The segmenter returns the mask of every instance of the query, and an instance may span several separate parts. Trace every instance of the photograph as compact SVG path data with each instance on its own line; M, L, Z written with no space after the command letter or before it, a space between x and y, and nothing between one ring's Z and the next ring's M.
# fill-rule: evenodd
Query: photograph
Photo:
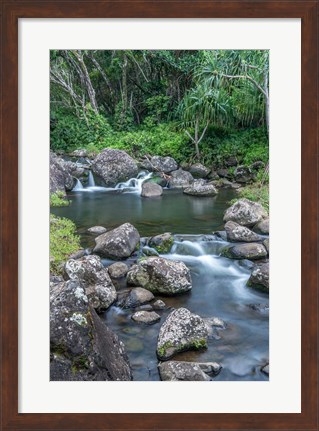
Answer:
M269 115L270 105L269 82L269 50L93 50L50 50L50 155L49 159L50 241L50 356L50 381L269 381L269 226L270 214L269 191Z

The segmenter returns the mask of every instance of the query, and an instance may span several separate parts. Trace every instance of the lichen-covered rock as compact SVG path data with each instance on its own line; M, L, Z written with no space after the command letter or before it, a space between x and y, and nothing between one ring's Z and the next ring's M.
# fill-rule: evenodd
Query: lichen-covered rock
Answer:
M184 189L183 192L186 194L194 196L214 196L218 193L216 189L213 184L205 184L199 183L195 180L191 186Z
M241 183L248 183L254 180L255 176L255 174L251 171L249 167L243 166L239 166L235 169L234 173L234 177L236 182Z
M94 381L117 380L132 380L132 375L127 355L123 344L114 333L110 330L89 305L89 300L82 285L79 281L70 281L54 284L50 288L50 379L54 381Z
M191 289L192 285L190 271L183 262L173 261L160 257L150 257L141 261L136 265L133 266L128 273L127 278L128 284L135 286L140 286L154 293L158 293L166 295L172 295L185 292Z
M226 257L237 259L243 259L254 260L261 259L267 256L267 250L262 244L258 243L248 243L246 244L239 244L226 249L223 253Z
M166 305L164 301L160 300L156 300L152 305L153 309L156 310L162 310L166 308Z
M253 162L250 166L251 171L252 171L256 172L265 167L265 163L261 161L255 161L257 162Z
M261 371L268 376L269 376L269 363L267 364L262 367L261 366Z
M217 173L219 177L224 178L232 179L233 177L233 176L232 172L228 169L221 168L217 170Z
M156 323L160 320L160 317L156 312L152 311L136 311L132 316L132 320L138 323L141 323L149 325Z
M121 259L129 257L133 252L136 248L139 243L140 239L139 233L135 227L129 223L125 223L120 226L97 237L95 239L96 246L94 247L93 252L103 257L106 257L112 259Z
M237 189L238 187L239 186L235 183L233 183L225 178L219 178L221 179L214 180L210 183L212 184L218 189Z
M261 239L259 235L255 233L248 228L237 223L232 221L228 221L225 225L225 229L227 237L227 240L231 242L253 242L258 241Z
M258 203L257 203L244 198L237 201L230 207L226 211L224 217L224 222L233 221L241 225L249 227L253 226L257 223L266 218L267 218L267 214L264 208Z
M75 157L87 157L88 153L86 149L76 149L78 150L74 150L70 155L70 156Z
M269 262L260 265L256 265L252 272L247 284L249 286L258 290L264 291L265 292L269 292Z
M263 241L263 245L264 245L266 249L268 254L269 254L269 238L268 238Z
M74 179L70 173L66 168L62 159L55 154L51 152L50 155L50 193L63 192L64 194L66 190L71 190L74 185Z
M86 294L92 307L100 311L105 310L115 301L117 296L115 288L109 276L107 269L103 266L99 257L94 255L89 255L77 260L71 259L66 262L65 267L65 271L68 277L72 280L81 282L85 289Z
M194 179L190 172L182 170L181 168L170 173L169 186L171 188L185 188L190 186L194 180Z
M204 320L199 316L190 312L187 308L179 308L170 313L160 328L157 345L157 355L160 360L167 360L169 359L179 352L190 350L196 350L208 347L207 346L207 342L208 332Z
M168 173L169 173L178 169L178 165L175 160L171 157L152 156L151 161L151 169L149 170L154 170L159 172Z
M201 363L191 362L168 361L160 363L158 367L160 375L162 381L208 381L212 380L212 377L217 375L221 369L221 365L215 362Z
M158 197L162 195L163 194L163 190L162 187L154 182L144 182L142 185L141 196L144 197L150 198L154 197Z
M106 186L115 186L117 183L126 181L131 178L136 177L138 173L138 168L137 164L125 151L108 148L100 153L92 162L92 169L93 173L99 176L104 182Z
M189 171L193 176L195 178L206 178L210 172L210 169L206 167L200 163L196 163L190 166Z
M155 236L150 239L148 243L150 247L154 248L158 253L163 253L161 254L169 253L174 242L174 238L172 234L168 232L166 232L166 233L158 235Z
M267 235L269 234L269 218L265 218L267 219L262 220L253 227L253 231L260 234Z
M117 279L123 277L127 274L129 268L128 267L124 262L117 262L113 264L112 263L109 267L108 265L108 272L111 278L113 279Z
M154 299L154 295L148 290L140 287L138 287L131 290L126 299L124 304L124 308L135 308L141 305L149 302L153 300Z
M89 233L97 235L100 235L106 232L108 230L105 227L101 226L94 226L88 229L88 231Z

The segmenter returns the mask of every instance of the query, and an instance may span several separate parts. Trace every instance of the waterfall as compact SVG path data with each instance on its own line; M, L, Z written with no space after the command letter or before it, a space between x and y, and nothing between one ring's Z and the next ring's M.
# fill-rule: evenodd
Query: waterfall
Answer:
M152 173L146 172L140 172L136 178L132 178L128 180L125 182L118 183L115 187L115 189L118 189L130 192L138 193L140 194L142 189L142 185L144 181L152 177Z
M91 170L89 171L88 182L88 187L95 187L95 183L93 174Z
M76 184L73 188L72 191L79 191L84 189L84 188L80 180L78 179L76 179Z

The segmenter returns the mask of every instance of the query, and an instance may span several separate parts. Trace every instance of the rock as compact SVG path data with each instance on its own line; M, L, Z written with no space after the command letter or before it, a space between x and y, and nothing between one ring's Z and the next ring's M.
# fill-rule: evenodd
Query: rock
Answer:
M172 188L185 188L190 186L194 180L193 176L188 172L181 169L179 169L174 171L170 173L171 178L169 180L169 187Z
M141 197L147 197L149 198L161 196L163 194L163 190L162 187L154 182L145 182L142 185Z
M213 327L221 329L226 329L226 322L221 319L217 317L212 317L210 318L205 318L203 319L207 327L208 331Z
M234 183L224 178L220 178L220 179L212 181L211 184L213 184L217 189L222 188L226 189L231 188L236 188L238 187L234 187Z
M223 169L218 169L217 172L218 176L222 178L226 178L231 179L233 178L233 174L227 169L221 168Z
M134 226L129 223L125 223L120 226L97 237L95 239L96 246L94 247L93 252L104 257L115 259L121 259L129 257L134 251L139 243L140 238L139 234L137 230Z
M230 167L232 167L237 166L238 162L237 158L235 156L231 156L226 159L225 160L224 162L225 166Z
M212 168L208 176L208 179L213 180L217 180L219 179L219 175L218 175L216 170L213 169L215 168Z
M63 192L64 194L66 190L72 190L74 183L74 179L68 170L65 168L63 160L51 152L50 155L50 193Z
M104 227L100 226L94 226L88 229L89 234L90 233L93 234L100 235L106 232L108 230Z
M267 218L267 214L263 207L258 203L257 203L244 198L237 201L230 207L226 211L224 217L224 222L233 221L241 225L250 227L254 225L264 219Z
M81 381L132 380L132 375L127 355L123 344L98 316L93 308L89 308L89 301L84 288L79 281L70 280L53 286L50 291L50 381Z
M159 171L157 172L169 173L178 169L178 165L175 160L171 157L152 156L151 160L151 164L152 170Z
M228 221L225 225L225 229L227 236L227 240L231 242L253 242L258 241L261 239L259 235L255 233L248 228L241 225L237 223L232 221Z
M214 362L203 363L189 362L168 361L160 363L158 367L160 375L162 381L210 381L212 376L217 375L220 371L222 367L218 363Z
M189 195L198 196L213 196L217 195L217 191L213 184L198 184L195 180L194 183L189 187L184 189L184 193Z
M68 277L72 280L81 282L85 289L85 292L92 307L100 311L105 310L115 301L117 296L115 288L108 274L107 269L103 266L99 257L98 256L90 255L77 260L71 259L68 260L65 265L65 271Z
M243 166L239 166L235 169L234 173L234 177L236 182L241 183L247 183L252 182L255 178L255 174L251 171L249 167Z
M221 239L226 242L227 242L227 236L226 231L215 231L214 234L217 237Z
M88 154L86 149L76 149L78 150L74 150L70 155L70 156L75 157L86 157L87 155Z
M268 376L269 376L269 364L267 364L261 368L261 371Z
M164 254L169 252L174 242L174 238L172 234L167 232L166 233L152 237L149 241L149 246L153 248L159 253L160 253Z
M134 320L136 322L140 323L149 324L147 325L153 324L159 321L160 319L160 317L156 312L152 311L138 311L132 315L132 320Z
M245 259L254 260L263 258L267 256L267 251L263 245L259 243L249 243L245 244L239 244L231 247L225 250L223 254L227 257L235 259Z
M132 267L128 273L127 278L128 284L135 286L140 286L154 293L158 293L166 295L172 295L186 292L190 290L192 286L190 271L183 262L173 261L160 257L148 257Z
M179 308L170 313L160 328L157 345L157 355L160 360L167 360L179 352L190 350L196 350L208 347L207 346L208 331L204 321L200 316L191 313L187 308Z
M260 234L267 235L269 234L269 218L265 218L267 219L262 220L256 224L253 228L253 231Z
M269 304L249 304L248 307L257 312L262 313L260 314L265 314L269 313Z
M253 163L250 166L250 168L251 170L256 172L265 167L265 163L261 161L257 161Z
M151 301L154 299L154 296L149 290L139 287L132 289L128 296L127 297L124 304L124 308L134 308Z
M164 301L160 300L156 300L152 305L153 309L156 310L161 310L166 308L166 305Z
M85 249L81 249L77 251L76 252L71 254L69 257L69 259L79 259L87 255L87 251Z
M108 186L115 186L117 183L126 181L131 178L136 177L138 173L138 168L135 160L130 157L125 151L108 148L100 153L92 162L92 169L93 173L99 176L104 182Z
M265 292L269 292L269 264L268 262L260 265L256 265L252 272L250 277L247 283L247 285L258 290L264 291Z
M155 175L150 178L145 180L143 184L148 182L157 184L162 187L165 187L167 184L167 179L161 176Z
M154 249L148 246L144 246L142 249L142 253L146 256L159 256L159 253Z
M192 165L191 166L189 169L190 174L191 173L194 178L206 178L210 172L210 169L206 167L200 163L196 163Z
M125 263L121 262L117 262L113 264L112 263L109 267L108 265L108 272L111 278L117 279L125 276L127 273L129 269L127 265Z

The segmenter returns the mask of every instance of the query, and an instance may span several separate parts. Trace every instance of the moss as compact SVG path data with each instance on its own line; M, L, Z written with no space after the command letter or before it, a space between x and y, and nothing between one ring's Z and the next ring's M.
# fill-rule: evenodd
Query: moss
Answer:
M59 207L66 206L70 205L70 201L67 199L62 191L57 191L57 192L50 195L50 206L53 207Z
M154 246L154 247L158 253L163 254L164 254L168 253L171 249L174 242L174 238L172 237L171 237L166 240L163 241L160 245Z
M163 346L162 346L157 349L157 353L159 357L160 358L164 358L166 357L166 353L167 349L173 347L173 345L172 343L168 341L169 342L164 343Z
M75 374L81 370L84 370L89 368L89 364L88 359L86 356L82 355L75 358L74 359L71 368L71 369L74 375Z
M202 338L204 339L197 340L192 343L192 346L197 350L198 350L202 349L207 348L207 343L206 339Z
M167 356L167 350L174 347L175 351L180 353L181 352L191 350L200 350L206 348L207 348L207 341L204 337L203 339L196 340L188 344L182 344L175 347L173 345L172 343L168 341L162 346L157 349L157 354L160 360L161 359L168 359L171 355Z
M51 213L50 218L50 270L52 274L58 275L62 273L63 264L69 255L77 251L80 247L80 242L79 238L75 233L76 228L73 222L66 218L62 218L55 216L54 217Z

